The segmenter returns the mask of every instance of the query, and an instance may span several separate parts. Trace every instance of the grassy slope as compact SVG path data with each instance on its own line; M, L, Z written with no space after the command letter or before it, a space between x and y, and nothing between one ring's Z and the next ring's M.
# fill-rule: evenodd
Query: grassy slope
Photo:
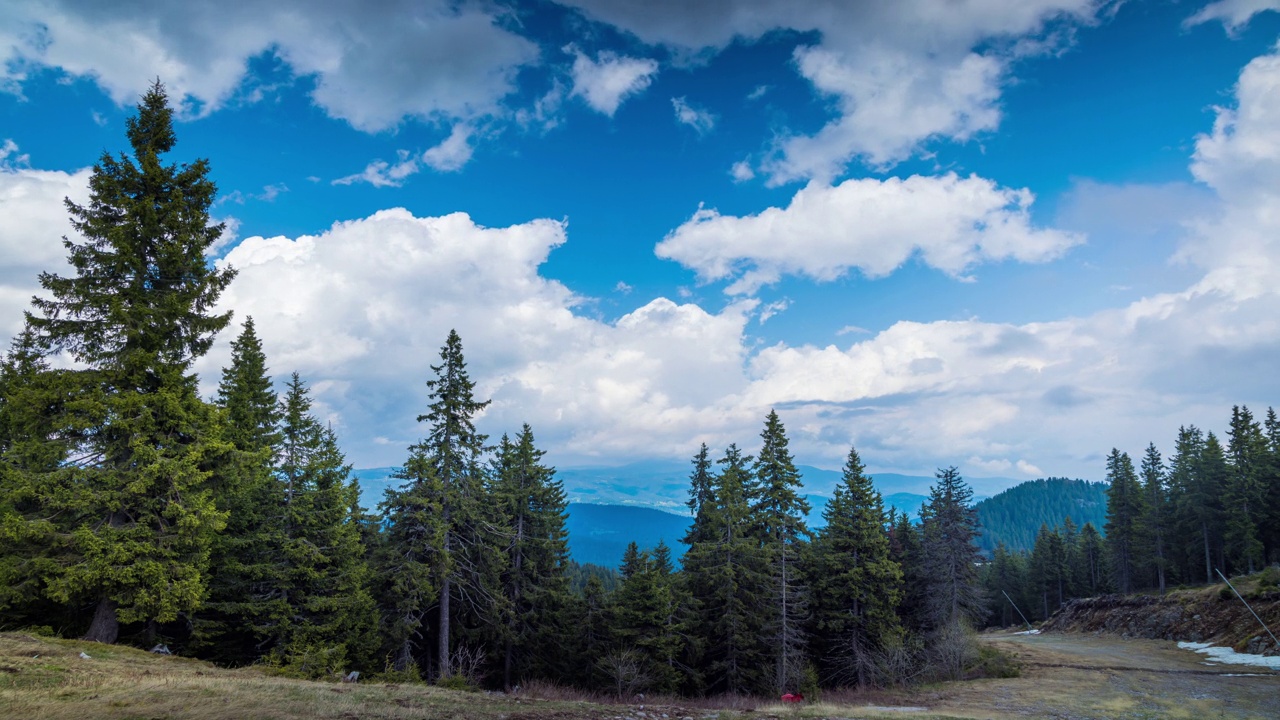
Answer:
M269 720L403 720L428 718L558 720L609 718L658 720L662 717L731 720L745 718L886 717L902 717L902 713L889 714L852 706L760 707L747 710L720 709L714 702L689 702L684 705L618 705L569 700L547 700L535 696L456 692L424 685L361 683L352 685L298 680L274 676L253 668L227 670L193 659L155 655L133 648L36 637L18 633L0 633L0 717L39 720L214 720L250 718ZM915 718L938 718L943 716L911 714ZM82 650L92 658L80 658Z

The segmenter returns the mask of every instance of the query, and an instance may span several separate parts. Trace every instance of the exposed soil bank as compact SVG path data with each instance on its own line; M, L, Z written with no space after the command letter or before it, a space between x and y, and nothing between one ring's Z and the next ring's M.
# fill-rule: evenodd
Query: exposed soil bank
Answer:
M1045 632L1098 632L1127 637L1213 643L1251 654L1275 655L1279 652L1271 638L1242 602L1223 584L1198 588L1177 590L1162 595L1111 595L1071 600L1041 627ZM1232 582L1270 629L1280 635L1280 589L1269 583L1270 573L1261 573Z

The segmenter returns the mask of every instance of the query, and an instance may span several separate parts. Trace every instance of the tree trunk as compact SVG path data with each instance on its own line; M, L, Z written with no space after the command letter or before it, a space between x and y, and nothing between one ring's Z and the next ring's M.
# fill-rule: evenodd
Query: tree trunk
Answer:
M1202 522L1202 531L1204 542L1205 559L1206 583L1213 583L1212 575L1211 556L1209 538L1207 528L1207 523Z
M451 675L450 660L450 610L451 578L447 577L443 580L440 597L438 648L438 678L445 678Z
M104 596L99 602L89 629L83 639L87 641L99 642L106 644L114 644L118 638L119 624L116 614L117 602Z

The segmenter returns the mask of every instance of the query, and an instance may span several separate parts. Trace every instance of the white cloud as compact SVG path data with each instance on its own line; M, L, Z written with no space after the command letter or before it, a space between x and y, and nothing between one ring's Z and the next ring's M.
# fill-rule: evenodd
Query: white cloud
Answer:
M402 186L406 178L420 171L419 157L404 150L397 150L398 159L396 163L392 164L382 160L371 161L362 172L338 178L332 181L332 185L349 185L359 182L364 182L377 187L398 187Z
M644 4L620 0L564 0L592 18L632 32L643 41L691 51L719 51L737 39L753 41L778 28L821 33L817 44L796 50L796 66L820 94L833 98L839 113L818 134L782 136L767 169L776 183L808 178L827 180L839 175L846 163L857 157L874 166L890 165L911 155L923 143L936 138L963 140L996 127L1000 119L999 99L1013 58L1057 50L1068 38L1059 27L1091 22L1104 3L1099 0L1034 0L1016 3L981 0L941 3L931 0L903 0L891 3L863 3L834 0L708 0L691 4L682 0L653 0Z
M1234 33L1246 26L1253 16L1262 12L1280 10L1280 0L1219 0L1203 7L1184 22L1184 28L1214 21L1221 21L1228 32Z
M425 164L440 172L451 172L459 170L471 159L473 150L469 142L473 131L469 126L460 123L454 126L449 136L436 146L429 149L423 153L422 159Z
M575 56L571 71L573 84L571 95L581 97L596 111L612 117L621 103L628 97L638 94L647 88L658 71L658 63L652 59L621 56L609 51L602 51L596 60L591 59L572 44L564 49Z
M782 299L765 305L760 308L757 319L760 324L763 324L771 318L784 311L791 305L790 299Z
M730 169L730 174L735 182L745 182L754 178L755 174L751 167L750 162L743 160L734 163Z
M1262 181L1280 172L1280 111L1269 90L1280 78L1280 62L1272 53L1250 62L1213 129L1197 140L1194 173L1219 197L1220 210L1193 223L1181 257L1200 277L1186 288L1084 316L1017 324L969 320L903 322L826 345L760 345L748 332L767 309L754 299L734 301L718 312L660 297L606 323L579 312L585 300L538 272L552 250L567 241L565 225L544 219L504 228L482 228L463 214L421 219L394 209L335 226L312 237L242 239L225 258L241 271L222 304L257 319L274 372L302 371L336 421L352 460L365 465L398 463L404 449L385 440L421 436L413 417L424 409L430 364L449 327L460 330L480 396L495 399L480 427L499 434L529 420L557 463L691 456L700 441L718 448L733 440L750 448L765 412L776 407L791 433L793 451L804 461L837 466L852 441L873 467L917 472L958 461L965 473L1000 465L1012 473L1101 477L1105 451L1114 446L1137 453L1151 440L1167 451L1180 423L1222 429L1232 403L1247 403L1259 411L1280 394L1274 359L1280 351L1280 213L1280 185ZM15 332L38 270L61 271L64 194L83 202L89 172L62 173L10 166L0 171L0 304L8 333ZM1012 195L990 212L1018 216L1030 199L978 179L952 179L979 197ZM208 389L227 355L230 331L199 368ZM829 204L845 184L824 187L778 214ZM989 260L981 233L956 255ZM830 308L833 323L857 322L858 308ZM926 208L946 202L924 194Z
M801 274L821 281L832 280L855 268L869 278L887 275L912 257L952 275L959 275L976 263L1010 259L1025 262L1042 262L1056 258L1083 239L1079 235L1032 227L1027 210L1033 199L1030 191L1000 188L986 178L947 176L848 180L836 186L813 183L797 192L787 208L772 208L747 217L724 216L711 209L699 209L690 220L673 231L654 249L658 256L677 261L696 271L704 282L733 278L727 293L751 293L762 285L776 282L784 274Z
M623 281L618 281L614 288L615 292L618 292L624 294L630 294L634 288L632 286Z
M92 79L120 105L131 105L158 74L188 115L204 115L225 105L244 88L249 59L273 52L299 76L314 76L313 101L330 115L370 133L394 127L405 118L470 119L499 112L501 101L514 91L518 70L540 60L535 44L503 28L497 13L475 4L460 5L442 0L396 0L372 5L284 0L267 6L197 0L179 3L149 0L125 4L50 0L6 4L0 14L0 88L18 92L31 70L42 67L58 68L72 76Z
M716 119L709 111L690 105L684 97L672 98L673 109L678 122L689 126L696 130L700 135L708 132L714 127Z
M766 85L760 85L747 95L747 99L751 101L757 100L761 98L770 90L770 86Z
M37 170L25 166L29 160L12 141L6 141L0 149L0 240L0 337L12 335L22 328L24 310L29 309L31 296L41 292L37 278L39 273L45 271L66 274L70 269L66 262L62 237L78 238L70 224L62 199L68 198L81 205L88 203L89 168L71 172ZM7 341L0 351L7 349Z

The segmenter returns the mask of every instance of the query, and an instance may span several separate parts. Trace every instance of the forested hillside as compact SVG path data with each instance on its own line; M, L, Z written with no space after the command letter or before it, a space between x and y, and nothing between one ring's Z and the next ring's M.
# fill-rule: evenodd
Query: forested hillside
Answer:
M1009 551L1028 552L1033 548L1038 531L1043 524L1055 529L1069 518L1079 527L1089 522L1100 529L1105 524L1107 505L1107 483L1051 477L1023 483L982 501L975 506L982 530L977 542L985 555L991 556L998 544L1003 543Z

